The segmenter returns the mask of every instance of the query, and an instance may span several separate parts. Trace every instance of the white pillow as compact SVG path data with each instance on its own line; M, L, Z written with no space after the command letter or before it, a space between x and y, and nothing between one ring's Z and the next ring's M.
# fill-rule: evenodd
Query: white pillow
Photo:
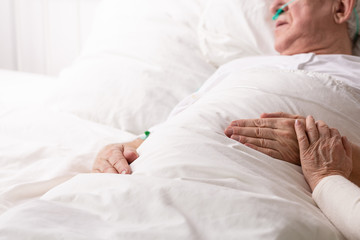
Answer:
M207 0L188 0L184 1L170 0L106 0L101 3L95 21L93 31L83 53L72 66L62 72L60 76L60 83L56 97L56 107L63 111L73 113L82 118L108 125L137 134L141 133L154 125L164 121L173 107L183 98L199 88L202 84L215 70L204 58L198 45L197 36L197 28L199 20Z
M198 33L201 49L208 61L216 66L219 66L237 58L250 56L263 55L278 55L274 48L274 36L273 32L274 24L271 20L272 16L268 8L273 0L211 0L208 3L200 21L198 29Z

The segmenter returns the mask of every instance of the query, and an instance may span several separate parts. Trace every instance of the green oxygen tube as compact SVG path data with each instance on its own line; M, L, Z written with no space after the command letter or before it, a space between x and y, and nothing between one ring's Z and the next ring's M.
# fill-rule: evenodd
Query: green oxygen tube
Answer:
M279 8L273 17L272 20L274 20L274 21L278 19L278 18L284 11L283 9L296 0L292 0L290 1Z

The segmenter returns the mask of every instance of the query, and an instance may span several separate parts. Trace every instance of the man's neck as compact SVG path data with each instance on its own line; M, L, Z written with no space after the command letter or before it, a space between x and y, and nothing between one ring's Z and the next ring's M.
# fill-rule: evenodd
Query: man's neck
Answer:
M316 49L315 48L313 52L317 54L339 54L352 55L352 42L348 34L347 24L343 26L339 26L339 28L338 29L334 29L333 33L327 33L332 36L323 36L328 40L325 40L325 45L324 43L323 48Z
M351 39L338 39L337 41L323 48L314 49L314 50L310 52L314 52L316 54L337 54L352 55L352 44L350 40Z

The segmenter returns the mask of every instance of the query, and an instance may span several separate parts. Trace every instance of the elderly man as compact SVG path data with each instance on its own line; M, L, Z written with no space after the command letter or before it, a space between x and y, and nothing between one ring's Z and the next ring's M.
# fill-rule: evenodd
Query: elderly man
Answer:
M270 10L274 15L276 20L275 37L275 48L283 56L265 57L256 57L236 60L223 67L203 85L199 92L207 92L222 81L220 76L228 73L229 66L236 66L242 69L257 68L270 68L303 70L329 74L350 86L360 89L360 58L352 56L353 42L358 37L348 33L348 21L352 15L356 0L296 0L289 3L282 0L274 0ZM138 158L137 148L145 141L147 135L131 142L109 145L99 152L93 167L93 172L131 174L130 164ZM294 127L295 119L287 119L291 121L292 136L290 143L294 143L290 151L286 148L281 152L282 144L276 144L281 149L274 152L274 148L263 150L264 146L255 143L264 142L261 138L266 136L261 134L260 140L253 136L259 126L243 126L236 121L226 130L226 134L230 137L267 154L282 159L278 153L289 154L293 162L300 164L299 149ZM169 117L177 115L196 101L189 97L181 102L173 111ZM348 236L360 238L359 231L350 226L340 225L341 230ZM348 142L344 139L342 149L344 154L339 157L347 156L347 161L351 153ZM304 141L304 124L298 121L297 132L300 140ZM314 133L308 124L314 124L310 118L306 126L307 135ZM359 177L360 168L357 164L353 170L353 177ZM344 216L335 216L333 222L338 223L338 218L343 220ZM260 120L239 120L250 124ZM304 142L299 148L305 151L307 146ZM348 168L343 175L346 179L350 173ZM353 155L358 157L358 148L355 147ZM353 218L355 222L359 222L359 214ZM310 181L311 188L315 188L319 181L315 185ZM285 119L272 119L278 123ZM336 139L342 138L336 131ZM305 163L306 159L302 156L301 163ZM269 129L265 134L272 134ZM320 131L324 126L318 126ZM358 213L360 206L356 206ZM278 143L284 138L279 138ZM264 124L264 128L270 126ZM354 162L359 161L354 158Z
M267 57L256 57L244 59L240 59L230 64L244 65L241 67L245 69L253 67L274 67L282 69L298 69L311 71L328 73L350 85L360 89L360 82L356 76L360 76L360 61L358 57L351 56L353 46L352 39L349 35L347 22L351 17L356 0L297 0L283 9L284 13L279 16L276 21L275 36L275 47L278 52L287 56ZM134 161L137 157L136 149L141 145L144 139L139 138L130 143L120 144L113 144L105 147L99 154L97 159L94 164L93 168L94 172L132 173L128 164ZM218 72L203 85L201 91L207 91L219 82L216 76L222 74ZM175 115L192 103L187 99L183 99L173 111L170 115ZM271 11L274 15L286 2L281 0L275 0L271 6ZM226 68L221 70L226 73Z

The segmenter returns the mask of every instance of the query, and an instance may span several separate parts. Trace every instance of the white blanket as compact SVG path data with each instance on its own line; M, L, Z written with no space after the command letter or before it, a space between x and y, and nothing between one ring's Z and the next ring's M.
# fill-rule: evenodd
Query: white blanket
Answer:
M344 239L341 234L316 207L299 167L268 157L226 137L222 132L231 120L243 118L257 118L262 112L283 111L305 115L311 114L328 122L330 126L336 127L353 142L360 143L360 125L359 121L360 103L359 92L346 86L326 75L310 73L259 69L260 70L236 71L186 110L171 118L154 132L139 149L140 157L132 164L133 174L128 176L108 174L88 174L93 158L101 145L114 141L129 140L132 136L109 127L82 120L68 114L32 109L19 109L0 114L0 126L4 128L0 137L1 183L0 188L3 213L0 217L0 239L247 239ZM19 119L27 119L24 125Z

